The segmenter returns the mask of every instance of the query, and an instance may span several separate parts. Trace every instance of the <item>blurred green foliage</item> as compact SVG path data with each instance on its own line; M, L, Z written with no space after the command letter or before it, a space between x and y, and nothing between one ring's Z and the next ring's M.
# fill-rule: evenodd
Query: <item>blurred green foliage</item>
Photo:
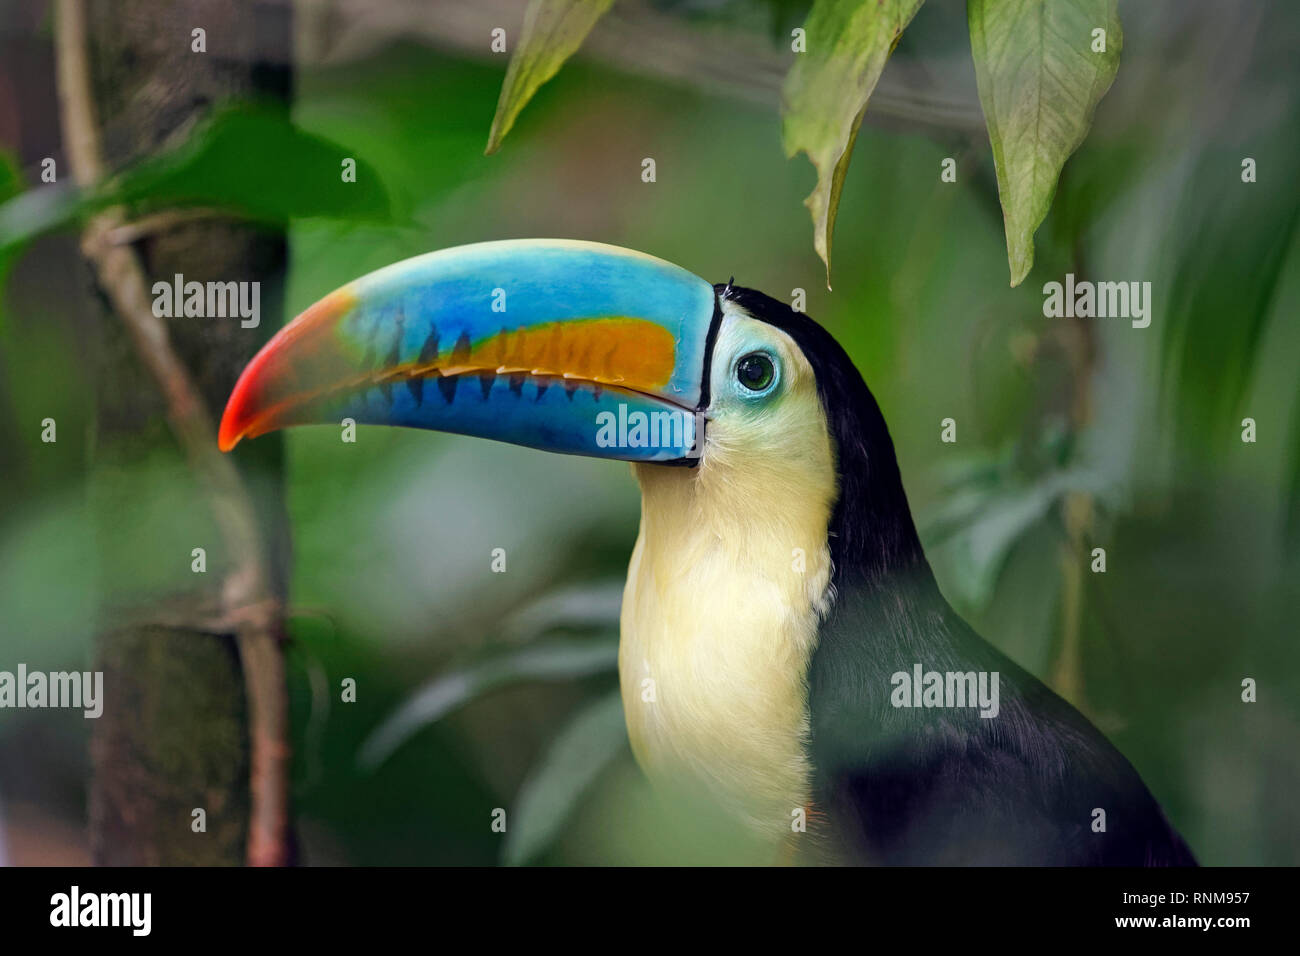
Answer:
M290 315L362 273L407 256L468 241L525 236L578 237L627 245L782 298L806 289L808 309L847 346L887 415L916 517L944 592L982 634L1039 676L1049 677L1061 651L1065 495L1088 494L1095 509L1082 546L1107 548L1108 572L1084 575L1079 627L1082 706L1132 760L1205 863L1300 863L1300 664L1294 615L1300 604L1300 412L1295 371L1300 348L1295 135L1300 86L1290 45L1300 10L1277 6L1256 17L1158 4L1125 11L1126 64L1060 183L1029 282L1010 290L993 161L986 144L910 129L863 126L844 186L846 207L865 211L841 220L833 294L806 242L809 167L782 159L779 119L771 112L575 61L539 92L499 156L481 156L502 70L400 42L365 60L302 70L292 122L270 138L253 134L266 117L231 108L218 170L161 158L132 205L161 209L182 198L291 222ZM294 537L292 677L296 808L308 863L713 862L740 838L689 798L650 794L615 735L612 703L610 582L621 579L637 528L638 493L625 467L441 435L370 428L343 448L329 428L289 432L287 476ZM179 585L176 568L210 519L174 507L189 478L165 433L140 471L87 477L94 311L66 273L76 267L72 243L31 235L87 212L80 200L30 229L0 301L0 441L5 492L0 499L0 660L50 669L87 663L99 607L167 595ZM78 820L83 799L85 726L59 715L0 713L0 782L8 805L33 802ZM1078 379L1060 320L1043 318L1041 284L1067 272L1153 283L1157 305L1151 329L1092 319L1092 362ZM548 645L568 649L571 678L526 679L535 669L479 682L410 723L375 768L357 762L372 735L419 703L421 690ZM899 52L918 51L947 36L950 7L931 2L917 15ZM128 482L139 507L99 516L102 482ZM297 150L312 171L265 171L266 142ZM83 536L93 523L110 530L112 561L97 565ZM356 195L340 200L339 155L360 155ZM1240 62L1233 72L1208 71L1205 50L1221 42ZM540 828L498 835L489 828L495 807ZM1240 680L1260 680L1259 704L1240 704ZM39 441L43 417L58 418L58 444ZM957 418L957 444L939 442L939 421ZM657 157L658 182L640 182L642 157ZM1242 156L1258 160L1259 182L1240 181ZM490 573L493 547L507 548L509 572ZM1083 386L1091 413L1080 423L1069 411ZM941 160L957 157L958 183L940 182ZM1241 443L1240 419L1259 422L1259 442ZM357 680L357 703L339 701L341 680Z
M294 219L328 216L356 221L386 221L392 219L389 201L376 170L361 158L324 139L303 133L279 110L252 104L228 105L200 125L181 146L140 163L99 184L84 188L60 184L48 189L32 190L0 207L0 256L44 233L67 226L107 206L126 205L138 216L157 210L208 208L237 213L245 219L282 224ZM346 162L355 163L355 180L348 189L335 188L343 179ZM5 176L0 170L0 200L5 198Z

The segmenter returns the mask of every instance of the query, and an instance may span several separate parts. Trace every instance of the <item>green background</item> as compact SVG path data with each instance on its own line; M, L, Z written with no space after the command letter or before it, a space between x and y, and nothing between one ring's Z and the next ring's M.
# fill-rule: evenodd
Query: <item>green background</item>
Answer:
M1107 549L1107 573L1083 575L1077 703L1127 754L1204 864L1300 863L1300 506L1300 322L1300 250L1295 241L1300 73L1291 44L1300 16L1292 4L1125 4L1121 70L1083 147L1067 165L1028 280L1012 290L987 140L902 119L863 126L839 208L833 292L827 291L802 200L815 182L809 163L783 158L776 109L695 83L632 75L580 54L530 104L496 156L482 155L506 62L397 37L357 60L299 67L293 121L365 161L391 200L392 221L340 215L292 220L289 314L367 270L428 250L488 239L553 235L623 244L673 261L712 281L734 280L788 300L795 288L851 353L887 416L916 518L944 593L984 636L1042 678L1051 676L1062 636L1062 488L1086 492L1095 506L1085 545ZM490 652L560 633L581 641L610 641L617 626L608 611L636 535L639 497L627 467L429 433L363 427L354 446L324 427L290 432L286 467L294 543L291 673L296 757L294 803L307 863L491 863L503 840L488 827L492 807L514 808L520 786L573 714L617 683L613 671L496 688L414 735L375 771L357 765L362 741L427 681ZM206 516L180 507L191 481L167 435L141 470L86 479L91 408L84 369L97 358L83 333L95 304L66 274L72 238L41 237L14 257L0 310L0 669L88 667L99 607L165 595L185 582L190 548L213 536ZM76 713L0 711L0 810L12 853L29 862L82 858L87 725ZM698 813L648 795L626 749L581 798L540 860L555 862L658 862L709 857ZM1066 412L1078 388L1055 344L1063 321L1042 317L1042 285L1072 271L1097 280L1152 282L1152 326L1091 319L1090 422L1072 430ZM962 4L931 2L922 9L896 56L915 65L966 60L960 93L974 99ZM766 5L699 5L670 11L692 29L730 28L779 38L787 25ZM129 482L139 509L115 516L107 561L87 537L101 482ZM567 610L545 627L528 623L559 593ZM37 182L39 160L9 153L26 183ZM57 418L59 443L41 444L39 422ZM653 838L664 815L679 825L676 841ZM245 180L255 194L259 159L251 142ZM490 551L506 548L508 573L491 574ZM958 442L940 442L940 420L956 418ZM338 701L343 678L357 679L357 703ZM957 157L957 183L940 182L940 163ZM1258 182L1241 182L1242 157L1257 160ZM1240 702L1245 677L1258 681L1258 703ZM1241 419L1257 421L1258 442L1241 442ZM657 182L641 182L642 158L656 159Z

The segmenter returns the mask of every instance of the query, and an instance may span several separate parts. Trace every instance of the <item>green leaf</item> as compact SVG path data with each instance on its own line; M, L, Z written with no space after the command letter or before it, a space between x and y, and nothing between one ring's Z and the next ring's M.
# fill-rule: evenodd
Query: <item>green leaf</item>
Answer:
M1081 491L1101 497L1105 492L1104 480L1082 467L1048 472L1027 480L1008 479L999 487L984 482L949 494L952 501L926 521L927 545L949 565L951 585L960 600L972 607L983 608L989 603L1010 552L1017 542L1046 517L1054 505L1070 492Z
M547 644L527 647L496 655L442 675L420 689L368 736L359 753L358 764L372 770L381 764L399 747L417 732L465 703L499 687L528 680L566 680L617 669L618 641L558 640Z
M207 120L178 148L150 158L87 190L63 185L36 187L0 205L0 253L51 230L62 228L89 214L114 204L136 204L138 211L191 207L214 207L256 221L282 223L293 218L325 217L383 222L392 218L389 199L378 172L349 150L299 129L280 111L245 105L227 108ZM344 182L342 176L344 158L356 161L356 182Z
M378 172L346 148L297 128L283 112L244 105L217 113L187 144L174 152L147 161L123 176L119 199L130 201L143 199L166 205L211 205L237 211L249 218L278 223L293 218L324 217L384 221L390 217L390 203ZM349 159L356 161L356 182L343 181L343 161Z
M805 24L807 52L799 55L785 82L783 93L783 139L788 158L804 151L817 169L818 185L805 201L814 222L814 247L825 264L830 287L831 245L838 205L853 146L868 103L887 60L902 33L924 0L816 0Z
M0 150L0 202L7 200L21 191L23 187L22 180L15 157L7 151Z
M1062 167L1088 133L1096 106L1115 79L1123 38L1115 0L968 0L968 18L977 83L992 147L1005 228L1012 286L1018 285L1030 271L1034 259L1033 236L1050 208ZM1094 30L1104 30L1105 52L1094 52Z
M0 150L0 205L22 191L23 185L16 158L7 151ZM0 334L6 333L8 327L4 302L10 268L22 250L22 243L7 246L0 237Z
M75 222L80 216L109 204L96 201L92 192L80 190L69 184L63 183L40 186L18 194L0 204L0 260L14 256L32 239Z
M521 111L540 87L555 75L563 64L579 47L597 21L611 6L613 0L531 0L525 14L522 33L509 65L490 132L486 153L491 154L497 150Z
M1300 230L1300 192L1293 190L1272 191L1241 183L1238 172L1241 153L1230 148L1214 148L1198 159L1169 230L1172 236L1197 238L1181 250L1173 271L1160 326L1166 381L1175 387L1167 392L1178 444L1185 449L1220 447L1216 435L1230 428L1262 360L1269 324L1281 318L1274 303L1290 273L1286 265ZM1300 138L1288 130L1276 133L1267 148L1276 155L1291 155L1300 145Z
M628 746L621 694L616 690L581 710L553 742L542 759L532 769L523 784L508 826L502 861L508 865L520 865L527 862L552 842L581 797L603 769Z

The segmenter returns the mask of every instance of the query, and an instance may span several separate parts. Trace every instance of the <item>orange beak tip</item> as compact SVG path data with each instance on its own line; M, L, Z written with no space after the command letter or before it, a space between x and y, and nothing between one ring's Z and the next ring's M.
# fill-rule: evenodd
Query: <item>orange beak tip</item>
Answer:
M218 435L218 446L221 452L229 452L236 446L242 436L239 430L235 427L228 407L226 413L223 417Z
M223 452L229 452L248 434L250 422L248 413L250 409L246 393L246 382L249 376L246 371L233 391L223 413L218 432L218 447Z

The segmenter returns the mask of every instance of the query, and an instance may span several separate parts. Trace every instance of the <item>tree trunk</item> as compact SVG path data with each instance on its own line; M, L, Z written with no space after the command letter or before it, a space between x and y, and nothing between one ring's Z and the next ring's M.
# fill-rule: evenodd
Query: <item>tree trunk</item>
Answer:
M231 586L227 575L245 559L217 541L195 541L206 551L207 573L192 573L190 553L157 555L160 564L176 563L165 602L132 586L133 566L116 559L115 520L139 491L128 481L95 482L98 550L105 564L106 591L118 605L104 608L96 665L104 674L105 709L92 731L91 838L94 860L107 865L239 864L250 852L259 760L255 743L259 703L252 698L267 696L265 679L282 684L281 664L252 676L247 651L235 640L237 627L218 623ZM290 5L222 0L93 0L84 6L84 39L102 162L112 171L177 144L214 106L243 97L289 105ZM211 416L219 414L240 370L280 322L286 253L284 232L204 218L156 229L134 239L134 249L149 285L182 274L185 281L258 282L261 287L261 323L258 329L242 329L238 318L163 318L170 344ZM140 340L129 333L109 293L96 381L97 409L93 458L95 475L129 474L176 443L167 426L186 444L172 395L159 388L157 366L142 358ZM287 548L280 473L281 443L273 437L242 449L238 461L262 534L263 557L252 561L268 578L262 592L283 599ZM213 507L199 474L181 506L197 513ZM256 862L287 862L287 850L264 849ZM276 763L288 760L282 739L269 742ZM206 53L193 50L196 29L203 29ZM263 678L262 693L245 692Z

